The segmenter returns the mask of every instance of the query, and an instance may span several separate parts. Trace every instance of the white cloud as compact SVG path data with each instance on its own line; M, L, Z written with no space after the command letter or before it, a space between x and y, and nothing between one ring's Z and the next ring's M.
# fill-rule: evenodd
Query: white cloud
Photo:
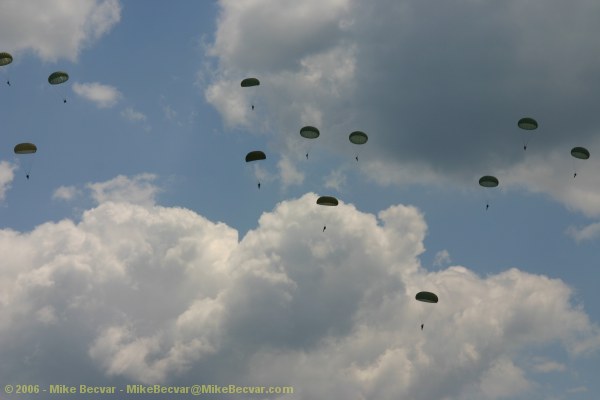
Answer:
M112 377L148 384L204 380L208 382L231 381L239 384L293 386L299 399L325 398L398 399L523 397L535 384L527 374L530 365L519 363L521 352L542 352L545 345L556 344L566 349L574 358L600 349L600 331L578 305L572 304L572 290L561 281L513 269L481 278L465 267L456 266L431 273L419 266L427 227L418 209L397 204L373 216L342 202L336 209L315 206L316 194L279 203L273 211L262 214L257 228L238 241L237 231L221 223L213 223L190 210L153 205L153 176L139 176L89 185L100 205L84 212L78 224L68 220L45 223L26 233L0 229L0 252L4 255L0 278L0 359L0 375L11 381L25 374L44 384L68 375L76 385L83 371L102 370L93 382L100 383ZM440 300L436 305L414 302L414 294L424 288L437 292ZM60 354L62 362L60 372L49 368ZM327 221L327 232L321 232L322 221ZM425 330L418 326L426 318Z
M280 172L281 180L284 186L299 185L303 183L304 179L304 174L298 170L292 162L287 157L282 157L278 163L278 167Z
M80 192L75 186L61 186L55 190L52 196L52 199L58 199L60 200L69 201L76 197Z
M435 266L440 267L445 264L451 263L451 259L448 251L444 249L444 250L439 251L435 254L433 262L434 267Z
M140 174L131 178L121 175L106 182L94 183L90 183L86 186L91 190L92 198L99 204L107 201L120 202L124 202L143 205L153 205L155 202L155 197L161 189L152 183L157 177L152 174Z
M324 178L324 186L327 188L333 189L337 191L341 191L343 187L346 183L346 174L340 169L338 169L333 171Z
M80 96L95 103L99 108L108 108L114 106L119 101L121 94L115 87L95 82L91 83L73 83L73 91Z
M0 201L5 199L6 193L10 188L12 181L14 180L16 165L6 161L0 161Z
M147 120L147 116L141 112L137 111L130 107L128 107L122 111L121 114L124 118L130 121L135 122L144 122Z
M38 55L42 60L54 62L62 58L76 61L81 51L90 45L111 30L114 25L120 21L121 6L118 0L80 0L75 2L68 0L35 0L31 1L9 1L3 2L0 17L0 48L17 53L32 51Z
M587 240L592 240L600 235L600 222L596 222L586 226L582 228L578 228L571 225L567 230L567 234L573 238L577 242L581 242Z

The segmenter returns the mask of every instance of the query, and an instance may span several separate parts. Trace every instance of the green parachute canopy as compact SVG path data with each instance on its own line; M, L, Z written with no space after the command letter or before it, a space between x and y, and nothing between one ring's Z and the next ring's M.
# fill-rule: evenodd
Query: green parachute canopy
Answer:
M353 131L349 136L349 140L354 144L361 145L367 142L368 141L368 137L364 132L360 131Z
M479 179L479 184L484 187L496 187L500 184L497 178L493 176L484 176Z
M56 85L61 84L65 82L69 79L69 75L65 72L61 71L57 71L53 73L48 77L48 82L53 85Z
M433 303L437 303L438 301L438 296L431 292L423 291L416 294L415 299L422 302Z
M251 151L246 155L245 160L247 162L248 162L267 159L266 158L266 156L264 152L260 151Z
M536 120L532 118L528 117L523 117L525 118L521 118L518 122L518 127L525 130L535 130L538 126L538 124Z
M322 196L318 198L316 202L318 205L331 206L336 206L338 205L338 201L335 197L331 196Z
M0 52L0 66L4 66L10 64L13 60L13 59L12 55L6 52Z
M32 143L19 143L21 144L17 144L14 148L14 153L17 154L31 154L36 152L37 150L37 146Z
M241 87L247 87L256 86L260 85L260 81L256 78L250 77L252 78L246 78L241 81Z
M571 151L571 155L576 158L584 160L589 159L590 155L589 151L586 149L582 147L574 147Z
M311 126L306 126L302 128L301 127L300 134L301 136L308 139L313 139L318 138L320 134L319 130L315 127Z

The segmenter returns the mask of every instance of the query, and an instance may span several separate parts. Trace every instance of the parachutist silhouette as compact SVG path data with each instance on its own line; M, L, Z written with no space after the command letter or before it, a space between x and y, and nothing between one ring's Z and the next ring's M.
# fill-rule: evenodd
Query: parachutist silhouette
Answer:
M63 99L63 103L67 103L67 100L65 99Z
M526 152L527 147L528 146L524 145L524 149Z
M489 206L489 204L486 204L486 212L488 210Z
M306 153L306 159L308 159L308 155L310 154Z
M574 179L576 177L577 173L574 173Z
M421 324L421 330L423 330L424 326L424 324Z
M6 82L8 86L11 86L10 82L8 79Z
M254 110L254 105L251 106L252 110Z
M258 189L260 189L261 185L259 181L258 185Z
M29 177L29 174L26 174L26 178L29 179L30 175Z
M355 157L355 158L358 163L358 156Z
M326 226L323 227L323 233L326 229Z

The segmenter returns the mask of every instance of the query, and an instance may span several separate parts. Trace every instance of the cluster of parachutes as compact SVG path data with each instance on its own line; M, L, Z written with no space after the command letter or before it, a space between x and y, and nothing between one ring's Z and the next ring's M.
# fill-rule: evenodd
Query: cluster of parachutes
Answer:
M313 126L305 126L300 129L300 136L306 139L313 140L319 137L320 133L319 129ZM368 140L368 135L361 131L354 131L349 134L349 140L352 144L359 145L365 144ZM255 150L248 153L245 158L246 162L251 162L261 160L265 160L266 156L264 152L259 150ZM318 199L316 203L320 205L337 206L339 202L334 197L328 196L324 196ZM242 80L241 83L241 87L251 87L260 85L260 80L254 77L250 77ZM251 103L251 109L254 110L255 105ZM308 159L310 153L306 153L306 158ZM262 185L258 181L258 189ZM358 155L354 158L358 161Z
M18 143L14 148L14 153L17 155L26 155L33 154L37 152L37 148L35 144L31 143ZM66 72L62 71L57 71L52 73L48 77L48 83L51 85L59 85L69 80L69 76ZM13 57L10 53L4 52L0 52L0 67L7 66L13 62ZM30 175L31 164L29 164L25 171L26 173L26 177L28 180ZM7 86L11 86L10 79L6 81ZM66 98L64 98L63 103L67 102Z
M538 128L538 124L536 120L530 117L523 117L517 122L517 126L522 129L526 131L532 131ZM485 188L493 188L499 186L499 180L494 176L488 175L484 175L479 180L479 185ZM583 147L575 147L571 149L571 156L576 159L585 160L589 159L590 155L589 150ZM527 150L528 136L524 140L524 150ZM573 175L574 179L577 175L577 171L576 170ZM489 202L486 206L486 211L489 207Z

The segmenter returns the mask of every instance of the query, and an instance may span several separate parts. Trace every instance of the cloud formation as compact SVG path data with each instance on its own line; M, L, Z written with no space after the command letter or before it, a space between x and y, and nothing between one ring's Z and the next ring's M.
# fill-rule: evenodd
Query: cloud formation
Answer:
M95 103L100 108L108 108L114 106L122 96L120 92L115 87L95 82L91 83L73 83L73 91L80 96Z
M532 362L522 358L523 351L557 344L575 358L595 352L600 346L600 330L572 300L572 290L560 280L512 269L482 278L462 265L432 272L419 265L427 228L423 215L416 208L397 204L372 216L342 202L338 207L318 207L314 193L281 203L261 216L258 227L239 239L237 231L224 224L212 222L191 210L155 205L153 175L133 177L121 177L88 186L99 205L84 212L80 221L47 222L28 232L0 231L0 251L4 254L0 280L0 357L7 361L0 366L0 373L10 380L26 373L40 381L91 379L99 383L117 379L146 383L190 382L200 376L208 381L258 385L290 385L299 399L354 397L364 399L499 398L525 395L536 384L529 372L559 370L559 361ZM416 291L433 290L441 300L436 305L414 301ZM60 356L63 367L60 378L48 367Z

